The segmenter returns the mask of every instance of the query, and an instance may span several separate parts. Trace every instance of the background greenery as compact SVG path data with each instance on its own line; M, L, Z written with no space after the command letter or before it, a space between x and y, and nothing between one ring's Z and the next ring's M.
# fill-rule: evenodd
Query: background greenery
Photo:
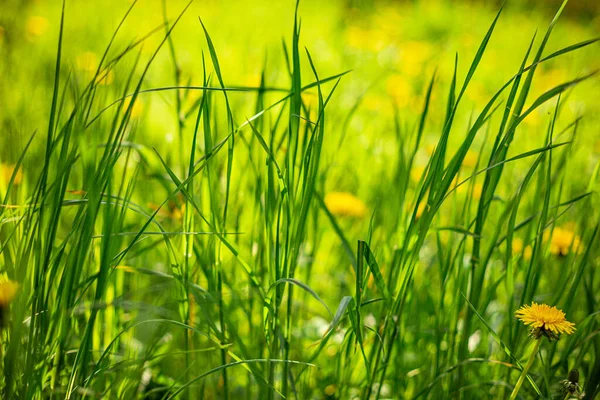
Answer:
M533 300L559 306L578 327L577 333L554 344L545 344L521 393L524 398L556 396L559 381L574 367L580 371L588 398L593 398L600 385L598 209L600 98L598 43L600 20L596 2L568 3L546 42L543 37L561 4L509 1L493 26L500 4L446 1L302 1L299 6L296 31L293 1L196 1L188 7L180 1L67 1L62 38L60 1L3 1L0 16L0 190L0 270L21 286L11 306L11 323L2 333L2 388L5 398L170 398L418 398L502 398L508 396L530 347L525 328L515 323L514 310ZM526 66L526 70L491 102L495 93ZM353 194L335 200L335 191Z

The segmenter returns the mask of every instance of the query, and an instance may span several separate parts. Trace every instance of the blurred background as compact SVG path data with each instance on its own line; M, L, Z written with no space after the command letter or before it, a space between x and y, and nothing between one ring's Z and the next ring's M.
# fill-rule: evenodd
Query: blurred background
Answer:
M480 41L502 1L378 1L350 0L328 1L303 0L299 6L302 22L301 45L310 50L322 77L349 70L353 71L344 77L330 110L342 115L360 99L360 114L353 122L351 137L371 132L365 139L371 143L377 132L389 128L389 122L372 116L389 117L395 104L408 119L418 111L424 95L424 87L437 68L443 94L448 86L456 53L459 57L459 77L464 75ZM262 68L266 67L266 85L289 87L289 77L285 75L282 39L289 42L293 18L293 1L224 1L195 1L184 16L173 37L180 66L181 83L198 85L202 78L201 56L206 44L198 18L202 18L213 39L227 86L258 86ZM49 107L60 18L61 0L3 0L0 6L0 95L1 159L12 158L32 132L44 126ZM534 33L545 29L559 6L560 0L538 1L508 1L479 71L466 94L473 107L481 106L515 71ZM94 74L108 41L131 2L123 0L89 1L67 1L62 74L82 86ZM140 0L117 37L114 53L155 30L139 48L142 60L147 59L162 39L164 14L172 21L186 4L182 1L168 1L165 11L161 0ZM577 0L569 3L547 49L547 53L569 44L598 36L600 29L599 1ZM537 93L600 67L597 45L569 55L557 62L552 61L542 65L534 82ZM177 120L168 108L174 98L164 92L141 97L134 116L145 125L142 135L154 144L164 143ZM598 78L584 83L569 95L566 111L572 116L587 115L584 123L598 126L600 111ZM132 54L123 60L103 81L104 91L97 94L109 102L117 98L136 57ZM166 46L161 51L150 69L144 88L173 84L173 66ZM542 111L531 115L525 122L534 126L543 125ZM591 132L584 130L583 139L598 147ZM236 95L233 101L242 107L248 96ZM312 81L312 71L305 65L305 82ZM436 96L433 101L445 102L444 96ZM432 107L434 111L443 112L443 107Z
M415 187L441 134L455 60L458 82L462 82L485 34L503 1L424 0L420 1L302 0L299 7L301 24L300 49L308 49L321 79L347 71L327 107L326 131L321 159L320 192L348 191L364 202L360 218L344 219L342 228L350 239L372 237L380 264L389 263L400 239L388 213L411 205L398 203L393 190L395 168L404 139L415 132L429 82L436 76L424 137L409 175ZM210 34L216 50L225 87L259 87L263 70L265 86L287 90L291 87L286 56L293 35L294 0L197 0L190 6L171 36L172 42L161 48L146 74L141 90L174 86L201 86L204 78L203 56L214 87L218 86L200 19ZM25 204L41 170L53 87L61 10L61 0L0 0L0 163L3 167L0 181L4 185L33 132L38 132L24 162L15 203ZM509 0L456 115L449 144L450 155L464 139L467 128L498 89L516 73L534 35L536 49L561 1ZM64 123L75 99L95 76L107 45L132 2L127 0L67 0L62 53L60 119ZM139 0L127 18L107 58L111 59L136 42L140 44L98 79L92 110L98 113L131 91L136 81L165 36L165 20L172 24L188 2L177 0ZM592 176L600 158L600 79L594 76L562 94L556 142L573 139L575 143L568 151L568 177L555 202L599 189ZM156 149L170 165L183 164L189 151L200 90L181 91L185 118L178 116L175 90L141 93L132 109L127 140L144 148L140 152ZM320 250L303 249L301 267L315 263L312 288L335 306L354 285L354 276L330 224L321 222L314 235ZM428 287L435 274L425 269L415 276L416 296L408 310L418 317L407 333L406 375L430 363L436 349L423 333L432 333L436 290ZM600 69L600 45L596 43L539 65L526 107L543 93L559 85ZM600 36L600 0L571 0L556 26L543 55ZM241 232L253 232L262 200L248 169L265 161L259 158L246 161L243 145L239 145L231 180L234 184L231 209ZM508 157L543 146L557 105L554 99L533 111L519 126ZM133 198L149 210L155 210L173 188L155 178L165 173L155 156L150 158L139 177L143 182ZM459 214L457 204L466 203L469 211L481 195L482 175L466 195L466 185L436 214L444 227ZM516 193L529 166L529 159L507 165L496 195L503 201ZM258 95L254 92L230 92L229 99L237 126L256 114ZM490 150L495 132L478 134L462 166L472 172ZM328 329L325 319L305 318L298 326L304 352ZM143 292L144 284L154 278L135 278L126 296L154 304L173 295L166 290ZM213 128L218 139L228 134L224 100L214 95ZM151 251L129 260L136 267L157 270L169 264ZM87 133L102 144L109 131L111 113L107 111ZM181 229L182 209L168 204L169 209L158 215L174 231ZM241 254L256 257L258 247L248 234L239 236ZM437 267L437 244L432 241L422 250L428 267ZM68 196L78 196L84 174L78 170L69 181ZM316 80L305 53L301 60L303 86ZM231 285L243 308L248 304L244 290L235 285L238 274L232 267ZM585 210L572 209L560 222L592 219ZM315 88L302 93L303 101L314 111L318 100ZM527 199L527 211L538 212L541 208L535 191ZM286 92L266 92L263 103L267 106L281 99ZM552 277L563 277L563 259L557 259ZM252 318L259 325L262 311L255 303ZM270 113L263 123L275 125L276 113ZM379 206L384 210L372 221L367 217ZM242 338L254 325L239 325ZM226 151L218 159L222 179ZM425 377L406 392L410 393L429 380ZM495 112L491 129L496 129L501 112ZM177 126L182 119L187 120L181 135ZM70 232L68 219L60 230ZM175 69L170 52L174 52L178 64ZM288 149L278 148L281 159ZM328 378L322 371L324 388Z

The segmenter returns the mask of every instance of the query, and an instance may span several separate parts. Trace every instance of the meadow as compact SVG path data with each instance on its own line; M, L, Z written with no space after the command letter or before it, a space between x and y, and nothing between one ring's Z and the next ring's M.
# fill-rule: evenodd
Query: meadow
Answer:
M438 0L166 1L3 0L0 6L0 399L592 399L600 396L600 197L600 7L588 0L495 2Z

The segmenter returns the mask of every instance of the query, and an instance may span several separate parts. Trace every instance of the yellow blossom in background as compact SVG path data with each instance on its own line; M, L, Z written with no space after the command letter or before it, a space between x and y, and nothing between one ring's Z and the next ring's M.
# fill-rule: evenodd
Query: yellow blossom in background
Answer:
M98 59L97 55L93 52L89 51L85 51L76 57L76 65L78 69L84 71L88 72L95 73L98 66Z
M437 144L430 144L432 143L425 145L425 150L428 155L431 156L432 156L435 151Z
M4 276L0 276L0 328L5 325L6 314L8 310L8 307L14 298L18 290L19 286L16 282L12 281Z
M425 167L421 166L416 166L418 167L413 167L410 172L410 176L413 181L418 182L421 178L422 177L425 170Z
M142 116L143 115L144 105L143 107L143 103L138 97L134 103L131 112L131 118L136 119ZM125 112L128 108L131 102L132 98L133 97L128 97L124 100L123 105L123 112Z
M430 59L434 51L433 47L429 42L423 41L408 41L400 44L400 57L398 63L398 68L403 72L412 77L416 77L422 75L424 72L424 67Z
M6 164L2 163L0 166L0 177L1 181L5 186L9 183L15 168L15 165L11 164ZM15 185L21 184L23 178L22 171L19 169L16 174L13 183Z
M135 268L125 265L119 265L114 268L120 270L130 273L134 273L136 272Z
M32 16L27 19L25 28L27 40L33 40L37 37L42 36L47 30L49 26L49 22L46 18L39 16Z
M575 252L579 253L583 251L583 246L580 237L578 236L571 230L566 227L556 227L553 231L550 240L550 250L551 254L564 256L568 254L572 247ZM548 235L545 235L546 240Z
M96 79L96 84L101 85L109 85L113 83L114 81L114 72L111 70L107 70L109 71L100 72L99 76Z
M5 308L12 301L16 294L19 286L16 282L12 281L4 276L0 278L0 308Z
M389 97L381 95L369 93L362 99L362 107L367 110L375 112L381 115L392 115L392 103L389 98Z
M542 122L542 119L540 114L540 110L533 110L523 121L525 124L533 128L540 126Z
M407 107L412 101L414 96L414 92L412 87L412 83L404 77L400 75L396 75L389 78L386 82L386 91L394 100L397 105L401 108Z
M427 204L427 202L426 201L422 201L419 205L418 209L417 207L416 215L415 215L418 220L423 214L426 208Z
M260 87L262 77L260 73L251 73L247 74L244 80L244 86L257 88Z
M482 197L481 196L483 189L483 184L479 183L475 183L473 186L473 188L472 195L474 199L478 200Z
M346 41L350 47L362 50L375 51L380 51L385 48L388 42L384 31L379 29L366 29L355 26L350 26L346 31Z
M545 336L551 339L558 339L559 334L572 334L576 329L575 324L566 320L565 315L563 311L545 304L538 304L532 301L532 305L523 305L516 313L516 317L524 323L532 327L532 333L538 340L541 336Z
M4 27L0 25L0 44L2 44L4 40L5 32L5 31Z
M472 189L471 195L473 199L480 200L483 189L483 184L479 183L474 183L471 189L469 182L462 183L460 186L456 186L460 183L464 181L464 179L458 180L458 175L453 181L451 185L451 189L455 187L458 193L469 193L468 191Z
M172 201L167 202L166 206L159 207L161 206L152 202L147 204L150 209L154 211L159 210L158 213L159 216L169 218L173 220L181 220L185 213L185 204L183 204L179 207L176 202L171 200Z
M512 252L518 254L519 254L523 253L523 258L526 260L530 260L532 256L532 247L529 245L525 246L525 248L523 247L524 245L523 240L519 238L513 238L511 246L512 248Z
M567 70L563 69L553 68L555 69L545 70L543 69L539 71L537 77L533 80L533 84L539 89L544 92L549 90L555 87L560 84L564 83L570 79L569 75Z
M465 167L469 168L473 168L476 166L479 156L477 152L469 150L465 156L462 165Z
M478 104L485 104L492 97L484 84L475 81L470 84L468 90L465 92L469 99Z
M76 57L76 63L77 69L83 72L88 80L94 79L98 68L99 64L98 56L93 52L89 51L85 51ZM96 84L103 85L110 85L114 80L114 73L112 70L104 71L100 71L99 75L96 78Z
M364 217L367 211L366 206L362 201L350 193L344 192L331 192L325 196L324 200L328 210L334 215L339 216L349 216L361 218Z

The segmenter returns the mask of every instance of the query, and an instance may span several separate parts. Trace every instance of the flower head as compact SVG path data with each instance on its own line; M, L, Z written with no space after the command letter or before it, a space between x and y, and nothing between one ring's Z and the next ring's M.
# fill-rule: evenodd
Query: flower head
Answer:
M512 243L512 252L517 254L521 254L522 253L523 258L527 261L531 260L532 254L532 247L529 245L525 246L523 240L519 238L513 238Z
M572 249L576 252L581 252L583 248L580 237L576 235L573 231L565 228L556 227L553 231L550 240L550 252L555 255L566 256Z
M564 398L569 398L574 397L579 399L583 398L584 394L580 385L579 384L579 374L578 370L574 369L570 371L567 379L561 381L560 392L561 396L568 396Z
M526 324L532 327L530 335L536 339L538 339L544 336L550 340L558 340L560 334L572 334L575 330L575 324L570 322L565 319L565 313L555 307L552 307L545 304L538 304L533 301L531 306L527 305L522 306L516 313L516 317Z
M32 16L27 19L25 28L27 37L30 41L35 39L35 38L43 35L47 30L49 26L49 22L46 18L39 16Z
M3 182L4 184L8 184L15 170L16 166L12 164L6 164L2 163L0 166L0 182ZM15 174L13 184L16 185L20 184L22 182L23 176L21 169L19 169Z
M9 305L15 296L17 292L19 285L15 282L8 279L4 277L0 277L0 327L4 326L4 318Z
M359 199L350 193L342 192L331 192L325 196L325 203L328 209L332 214L340 216L351 216L360 218L365 216L367 210L365 204Z

